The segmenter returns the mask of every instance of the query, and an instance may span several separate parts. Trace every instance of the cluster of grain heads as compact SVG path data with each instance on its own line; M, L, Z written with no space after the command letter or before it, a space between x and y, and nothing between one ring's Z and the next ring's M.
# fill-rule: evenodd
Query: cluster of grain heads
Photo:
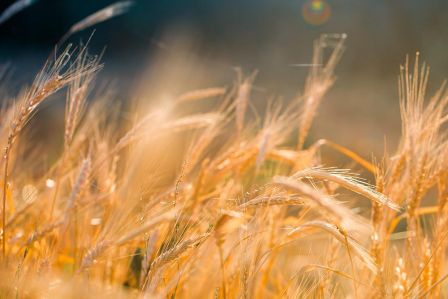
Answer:
M9 123L1 128L7 138L3 139L5 144L3 159L3 175L2 216L2 258L6 258L6 217L7 212L6 201L8 181L8 169L12 146L23 128L33 115L40 104L51 95L78 78L96 72L99 66L95 63L83 63L79 65L70 62L73 55L77 55L68 46L54 61L48 61L42 70L36 77L31 86L20 93L17 97L15 104L7 110L5 116ZM73 60L84 60L85 51L81 51Z
M277 101L268 102L265 114L259 119L250 115L248 107L257 109L253 94L255 73L247 77L240 75L234 88L212 87L179 93L167 107L155 107L129 124L117 121L120 117L109 104L110 94L90 93L101 65L98 57L90 57L84 45L75 51L68 48L38 74L32 86L24 90L2 115L0 140L5 144L2 212L3 272L16 274L0 280L0 296L23 298L107 297L112 295L118 298L239 298L320 297L338 298L445 297L446 264L448 177L446 126L448 98L442 88L427 102L425 95L428 76L426 67L404 65L399 85L404 133L396 153L391 158L387 153L375 163L339 144L323 139L307 142L311 125L322 99L335 80L335 67L344 48L345 35L326 35L316 41L311 71L306 84L302 100L280 105ZM62 149L58 158L38 172L20 160L21 148L29 146L25 138L15 142L42 102L63 87L68 87ZM323 145L346 156L374 177L373 184L346 170L321 166ZM126 2L105 9L74 26L71 31L81 30L127 9ZM46 156L45 147L34 147L29 150L37 160ZM190 113L184 108L208 100L207 108ZM323 48L331 48L328 59L324 59ZM91 293L76 289L82 283ZM293 135L297 130L299 134L298 143ZM265 99L257 94L257 102Z
M346 208L338 201L306 184L294 180L294 179L282 177L274 177L274 183L278 185L293 191L302 196L303 203L309 205L314 208L325 217L329 217L332 221L332 222L344 229L356 231L363 234L368 234L370 230L367 222L355 214L350 209Z

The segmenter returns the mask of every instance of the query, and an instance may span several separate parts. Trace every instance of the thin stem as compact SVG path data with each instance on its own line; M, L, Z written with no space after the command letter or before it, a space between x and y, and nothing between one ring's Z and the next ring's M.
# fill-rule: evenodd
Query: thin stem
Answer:
M339 231L342 232L345 242L345 244L350 261L351 266L352 270L352 274L354 278L357 277L355 270L354 263L353 265L353 260L350 249L348 241L347 235L338 228ZM354 291L355 298L358 298L358 292L357 283L355 279L353 279Z
M10 148L10 143L8 140L8 145L5 149L5 153L4 158L5 162L4 171L3 189L2 202L2 259L5 260L6 256L6 201L7 183L8 167Z
M67 157L67 152L69 151L69 147L64 147L64 151L62 155L62 159L61 164L59 164L55 172L55 190L53 194L52 199L50 213L50 221L52 220L56 201L59 191L61 181L59 177L62 171L61 169L65 164Z
M218 248L220 261L222 278L222 286L223 298L226 299L227 292L226 289L226 272L225 270L224 255L221 247L218 243Z

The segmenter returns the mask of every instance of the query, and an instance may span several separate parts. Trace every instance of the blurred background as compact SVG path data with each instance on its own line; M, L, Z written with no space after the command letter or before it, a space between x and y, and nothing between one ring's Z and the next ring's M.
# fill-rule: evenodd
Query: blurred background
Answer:
M346 51L337 69L338 80L323 102L312 130L311 139L326 138L354 149L370 159L370 154L382 154L386 140L387 146L393 151L400 129L399 110L397 94L397 79L400 64L404 63L406 54L413 56L420 50L422 58L431 66L430 90L435 90L447 75L448 65L448 1L444 0L212 0L136 0L129 12L71 36L69 42L86 41L95 29L89 50L95 54L105 50L103 61L105 65L99 80L117 91L119 100L125 100L130 91L143 86L147 91L145 101L159 101L161 94L176 94L189 90L211 86L231 85L236 76L234 68L240 66L246 74L259 69L252 98L255 101L281 95L285 100L292 99L303 87L308 68L290 65L311 63L312 42L323 33L346 33L348 37ZM12 68L10 84L13 89L30 82L60 38L75 22L116 1L102 0L39 0L0 26L0 64L9 64ZM54 113L58 106L42 111L49 127L54 121L62 121L63 115ZM0 12L14 2L2 0L0 4Z

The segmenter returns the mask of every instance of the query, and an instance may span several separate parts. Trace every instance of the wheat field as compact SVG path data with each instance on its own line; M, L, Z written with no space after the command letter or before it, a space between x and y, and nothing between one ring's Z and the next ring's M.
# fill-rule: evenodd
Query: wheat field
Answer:
M98 12L73 26L61 40L31 84L10 99L5 99L0 118L0 140L3 152L0 167L0 182L2 198L0 298L382 298L448 298L446 252L448 229L448 154L447 123L448 94L444 84L433 94L426 94L430 71L418 54L405 58L398 71L398 100L400 104L402 128L398 148L381 156L369 157L370 153L357 153L322 136L309 136L313 121L327 93L336 82L337 66L344 53L346 36L342 34L323 35L314 42L312 64L303 89L296 98L284 101L274 98L262 109L256 109L253 91L258 74L238 70L235 80L227 85L186 91L142 113L135 104L133 115L128 122L120 121L119 109L111 103L111 93L92 92L103 65L100 56L89 54L88 45L73 46L64 42L70 35L125 11L129 3L122 2ZM41 161L48 149L34 144L27 133L30 121L42 105L61 92L66 98L62 150L44 168ZM328 150L351 160L350 168L345 169L322 164ZM7 89L7 76L1 75L1 87Z

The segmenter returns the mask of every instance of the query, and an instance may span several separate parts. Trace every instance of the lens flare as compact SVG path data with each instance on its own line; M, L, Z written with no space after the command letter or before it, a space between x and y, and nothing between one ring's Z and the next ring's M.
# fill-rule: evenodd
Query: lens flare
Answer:
M325 23L329 20L331 13L331 9L329 4L324 0L309 0L304 3L302 10L302 15L305 21L312 25L321 25Z

